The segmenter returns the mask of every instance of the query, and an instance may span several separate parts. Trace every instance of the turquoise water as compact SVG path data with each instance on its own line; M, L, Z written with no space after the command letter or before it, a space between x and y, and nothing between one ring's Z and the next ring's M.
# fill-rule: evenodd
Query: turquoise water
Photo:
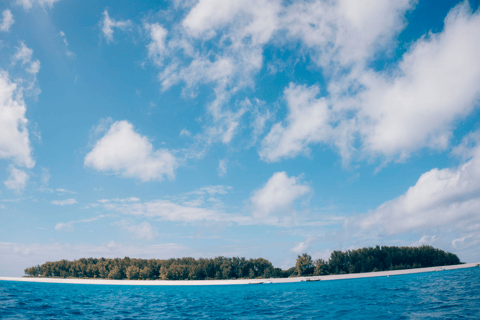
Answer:
M183 286L173 287L76 285L70 284L27 283L20 282L0 281L0 319L54 318L81 318L148 319L155 318L178 319L310 319L331 318L354 319L448 319L455 318L480 319L480 268L407 275L362 279L276 284L221 286Z

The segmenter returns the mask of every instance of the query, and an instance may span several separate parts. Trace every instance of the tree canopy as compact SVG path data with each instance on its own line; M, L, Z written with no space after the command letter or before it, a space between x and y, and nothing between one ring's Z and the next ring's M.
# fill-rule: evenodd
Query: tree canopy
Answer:
M164 260L154 259L132 259L128 257L111 259L84 258L72 261L64 260L53 262L48 262L24 270L27 276L89 278L145 280L192 280L258 278L278 278L296 276L310 276L334 274L356 273L440 266L460 264L460 259L456 255L429 246L413 247L397 247L378 246L354 250L340 251L333 251L328 261L321 259L313 260L311 256L306 253L298 256L295 267L285 270L274 267L270 261L262 258L254 259L217 257L209 259L181 258Z

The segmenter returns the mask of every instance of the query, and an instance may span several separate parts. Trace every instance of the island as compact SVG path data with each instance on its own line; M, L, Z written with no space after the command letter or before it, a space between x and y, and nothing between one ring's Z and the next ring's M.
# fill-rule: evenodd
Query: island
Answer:
M84 258L72 261L64 260L46 263L28 268L24 270L26 277L59 278L133 280L221 280L244 279L262 279L304 277L315 277L331 275L342 275L391 271L425 268L460 265L460 259L454 254L429 246L424 245L419 247L378 246L344 251L333 251L328 260L319 259L313 260L311 256L306 253L297 256L296 265L286 270L274 267L271 262L263 258L249 259L236 257L230 258L225 257L205 258L175 258L163 260L157 259L134 259L129 257L112 259L98 258Z

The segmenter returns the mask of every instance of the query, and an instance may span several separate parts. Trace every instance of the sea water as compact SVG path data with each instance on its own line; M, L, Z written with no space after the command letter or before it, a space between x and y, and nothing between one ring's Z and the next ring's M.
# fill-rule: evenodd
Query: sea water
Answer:
M318 319L322 318L363 319L480 319L480 267L466 269L385 277L359 279L276 284L214 286L136 286L61 284L0 281L0 318L5 319L53 318L118 319L199 319Z

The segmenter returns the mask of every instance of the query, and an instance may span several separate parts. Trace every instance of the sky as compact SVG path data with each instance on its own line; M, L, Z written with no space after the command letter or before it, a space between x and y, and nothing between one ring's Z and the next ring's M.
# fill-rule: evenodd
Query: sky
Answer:
M463 262L480 262L480 15L477 1L431 0L340 0L336 1L222 0L118 1L17 0L0 2L0 276L21 276L25 268L48 261L89 257L158 258L236 256L251 258L263 257L284 270L294 265L298 254L307 252L315 259L327 259L333 250L348 250L371 246L410 246L429 245L457 254Z

